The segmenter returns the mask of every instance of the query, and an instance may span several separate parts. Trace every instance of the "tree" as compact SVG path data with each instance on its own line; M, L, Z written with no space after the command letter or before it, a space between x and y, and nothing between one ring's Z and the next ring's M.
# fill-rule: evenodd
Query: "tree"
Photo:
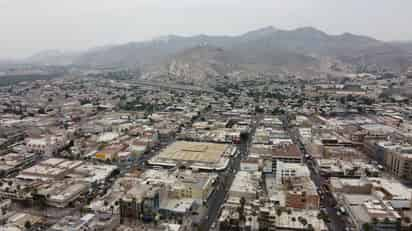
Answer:
M38 111L39 114L46 114L45 109L46 108L39 108Z
M255 107L255 112L258 113L263 113L264 111L265 110L261 107L257 105Z
M68 204L69 209L70 208L74 207L74 201L70 201Z
M339 100L342 105L346 104L347 99L344 97L340 97Z
M240 205L239 210L240 220L243 221L245 220L244 212L245 202L246 204L246 199L243 197L241 197L240 201Z
M362 230L365 231L371 231L371 227L369 223L364 223L362 226Z
M31 222L29 220L25 222L24 226L26 230L29 230L32 226Z
M303 226L306 226L308 223L306 219L302 217L302 218L299 219L299 220Z
M282 209L278 208L277 207L276 212L277 216L281 216L282 214Z
M107 142L103 142L99 144L97 148L99 149L97 150L102 150L109 145L108 144Z
M325 222L328 218L328 216L322 211L317 215L317 219L321 220L325 220Z
M112 216L113 216L114 210L114 206L112 204L110 207Z

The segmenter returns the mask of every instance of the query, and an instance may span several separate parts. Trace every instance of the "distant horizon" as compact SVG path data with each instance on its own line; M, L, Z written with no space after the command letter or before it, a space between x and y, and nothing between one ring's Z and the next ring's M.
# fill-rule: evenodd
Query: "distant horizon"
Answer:
M86 52L91 49L102 48L106 47L124 45L130 43L148 42L153 41L171 36L184 37L208 36L225 36L234 37L243 35L247 33L255 31L264 29L271 28L282 31L292 31L304 28L312 28L323 32L331 36L337 36L349 33L355 35L368 37L379 41L393 43L399 42L400 43L412 43L412 40L384 40L367 35L363 34L353 33L349 31L346 31L338 33L330 33L321 29L317 28L313 26L304 26L292 28L282 28L272 25L268 25L252 29L253 28L243 32L230 34L219 34L207 33L185 34L166 34L152 37L147 39L137 40L132 40L123 42L106 44L99 44L89 47L81 49L61 48L48 48L40 49L31 53L27 55L20 56L14 57L4 57L0 56L0 61L17 61L26 59L42 53L51 52L60 52L63 54L73 54Z
M174 1L160 0L122 0L121 2L113 0L77 0L65 1L47 0L35 1L13 0L0 0L0 26L2 33L0 40L0 58L24 58L44 50L56 50L81 51L90 48L114 44L121 44L134 41L144 41L164 35L173 34L188 36L200 34L217 35L235 35L269 25L273 25L278 28L290 29L310 26L331 34L340 34L345 32L372 37L382 41L412 41L412 30L410 29L412 1L396 0L389 1L385 0L349 0L345 1L337 0L261 0L241 2L234 0L178 0Z

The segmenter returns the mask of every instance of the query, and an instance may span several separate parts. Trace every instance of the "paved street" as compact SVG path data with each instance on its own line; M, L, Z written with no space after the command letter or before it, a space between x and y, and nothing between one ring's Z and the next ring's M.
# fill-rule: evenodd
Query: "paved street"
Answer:
M310 169L311 173L311 177L317 188L321 190L322 194L321 201L321 207L324 207L324 210L328 216L328 220L327 225L329 230L338 231L345 231L347 228L346 222L346 217L343 215L337 215L336 202L331 193L323 190L323 185L327 184L326 179L319 175L319 173L316 169L316 165L313 159L305 160L304 161ZM308 154L304 146L296 136L294 132L289 131L290 135L295 143L298 145L304 155Z
M218 188L214 193L216 195L209 197L212 198L208 203L208 210L209 212L208 219L203 222L201 230L211 230L212 223L216 221L219 214L219 210L221 206L224 202L226 197L227 192L228 192L236 174L240 168L240 164L241 160L247 157L252 138L259 120L263 116L259 116L257 120L255 120L249 135L248 140L244 143L239 143L239 152L236 157L232 159L230 165L226 171L220 174L221 183Z
M208 202L208 219L204 220L201 230L209 230L211 226L216 219L219 214L220 207L224 202L228 191L232 183L237 171L239 170L240 166L241 155L237 155L235 159L233 159L230 166L227 171L221 173L220 178L220 183L218 187L214 193L210 198Z

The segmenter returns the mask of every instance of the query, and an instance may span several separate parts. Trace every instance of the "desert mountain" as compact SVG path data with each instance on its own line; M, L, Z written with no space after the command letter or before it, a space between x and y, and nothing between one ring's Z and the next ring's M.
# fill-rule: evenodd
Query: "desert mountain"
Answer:
M409 43L387 43L368 37L346 33L339 35L331 35L311 27L300 28L293 30L281 30L271 27L266 27L237 36L214 36L202 35L187 37L174 35L166 36L143 42L132 42L127 44L96 48L76 55L54 54L43 56L30 58L30 62L44 62L54 60L60 64L72 64L84 66L123 66L141 68L147 76L163 75L165 74L180 77L184 79L193 77L202 79L211 76L219 76L238 71L261 72L273 71L281 69L286 71L306 73L308 69L315 74L319 71L327 69L331 66L343 63L345 68L350 67L354 70L360 66L367 68L371 66L398 71L403 69L412 63L411 55L412 47ZM328 60L327 65L324 64L324 60Z

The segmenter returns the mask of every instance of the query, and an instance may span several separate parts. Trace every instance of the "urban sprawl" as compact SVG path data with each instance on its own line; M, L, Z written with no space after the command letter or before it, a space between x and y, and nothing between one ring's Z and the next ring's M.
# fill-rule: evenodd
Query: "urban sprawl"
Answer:
M397 87L411 85L412 75L399 75L391 73L371 74L356 74L334 79L306 79L288 76L274 80L264 78L234 82L222 78L216 88L143 81L131 81L126 78L115 78L118 72L98 73L22 82L0 87L0 231L44 230L55 231L113 231L146 230L150 231L229 230L261 231L282 230L307 231L342 230L376 230L383 231L412 230L412 99L396 92ZM120 72L122 77L128 72Z

